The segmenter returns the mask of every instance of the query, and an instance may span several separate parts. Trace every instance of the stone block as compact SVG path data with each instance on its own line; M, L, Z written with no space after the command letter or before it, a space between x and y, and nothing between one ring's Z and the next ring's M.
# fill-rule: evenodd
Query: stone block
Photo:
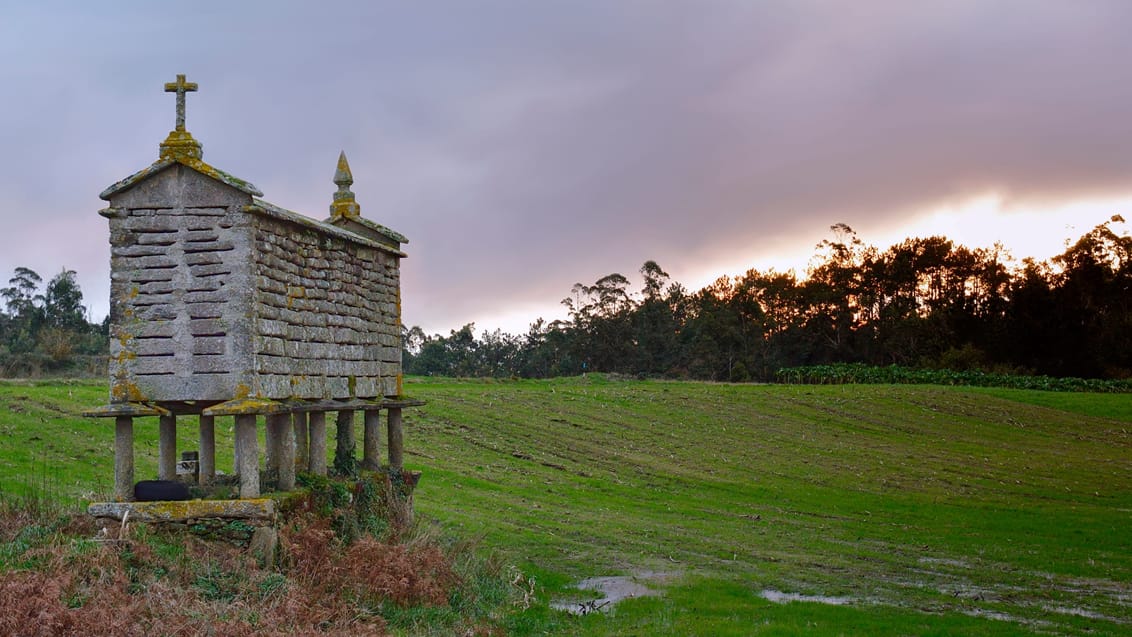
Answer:
M248 549L252 556L254 556L261 567L271 567L276 561L278 545L278 533L273 527L258 527L252 534Z
M140 339L160 337L172 337L177 333L179 328L174 322L166 320L159 320L155 321L141 322L129 327L128 333L121 324L118 328L115 338L112 338L112 346L124 336L129 336Z
M218 373L225 374L232 370L233 366L232 362L228 356L212 355L198 355L191 358L189 367L191 373L195 374L200 373Z
M168 250L167 246L141 245L132 244L126 245L113 246L111 252L112 257L129 258L161 256L167 255Z
M140 321L154 321L173 320L177 318L177 310L170 304L159 304L142 307L139 307L134 310L134 316Z
M382 377L382 381L384 389L383 393L384 396L393 397L398 396L400 392L400 387L396 377Z
M224 290L219 291L203 292L187 292L183 295L182 299L184 303L224 303L228 298L228 292Z
M348 378L333 376L329 376L325 378L325 392L328 397L333 398L346 398L350 397L349 384Z
M185 254L184 259L186 264L191 265L214 265L224 263L224 258L223 253L215 252L194 252Z
M172 338L146 338L144 339L137 339L131 343L130 349L136 356L171 356L174 354L175 344Z
M120 267L128 273L128 280L133 283L138 284L154 281L172 281L176 274L175 270L171 268L163 269L136 269L127 264Z
M193 355L222 355L226 353L226 338L222 337L203 337L199 336L192 339L190 350Z
M358 377L356 380L355 393L358 398L376 398L380 396L381 392L379 388L380 383L380 379L373 377L368 376L364 377Z
M272 337L284 337L287 335L285 322L277 320L271 320L264 318L257 319L257 330L260 335Z
M225 321L221 319L196 319L188 321L188 333L194 336L225 336L227 333L227 325Z
M222 317L227 307L226 303L188 303L184 305L186 313L190 319L217 319Z
M154 281L141 284L135 288L139 294L156 294L160 295L172 293L177 288L172 281Z
M262 354L256 356L256 365L258 373L267 375L278 374L286 375L292 373L293 369L295 365L293 359L283 356L275 356Z
M136 240L136 244L147 245L170 246L175 244L177 240L177 232L139 232L135 233Z
M259 394L266 398L277 400L285 399L292 396L292 390L289 376L281 374L264 374L257 377L257 383L259 387Z
M173 356L139 356L127 362L124 367L136 376L171 375L176 373L178 367ZM149 395L151 399L153 395Z
M233 267L228 264L220 263L222 264L193 265L188 268L190 275L194 277L203 277L229 275L232 273Z
M213 230L190 230L184 234L184 241L190 243L208 243L217 241L219 238L219 234Z
M225 284L225 275L208 277L193 277L185 287L186 291L192 292L211 291L217 291L222 289Z
M257 341L256 353L272 356L276 356L280 357L287 356L287 352L284 339L275 337L260 337Z
M89 515L99 518L109 518L121 521L128 511L129 520L143 521L178 522L206 518L235 519L274 521L276 513L275 500L265 499L161 501L157 502L122 502L90 503L87 511Z

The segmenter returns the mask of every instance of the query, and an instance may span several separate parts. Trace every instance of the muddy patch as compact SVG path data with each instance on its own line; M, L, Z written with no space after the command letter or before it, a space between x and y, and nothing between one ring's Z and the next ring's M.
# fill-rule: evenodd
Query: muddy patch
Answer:
M662 591L652 587L660 585L672 579L676 574L668 572L639 571L629 575L585 578L573 586L580 590L598 592L601 597L586 600L562 599L551 602L551 607L579 615L607 611L620 601L631 598L662 595Z

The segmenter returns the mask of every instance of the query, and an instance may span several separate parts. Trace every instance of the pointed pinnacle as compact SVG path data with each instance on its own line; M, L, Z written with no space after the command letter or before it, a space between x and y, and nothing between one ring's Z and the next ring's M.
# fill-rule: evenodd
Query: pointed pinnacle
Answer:
M351 186L354 180L344 151L341 151L333 181L337 186Z
M347 160L343 150L338 160L337 166L333 181L338 187L334 194L330 208L332 218L354 218L360 216L360 207L356 202L354 193L349 189L354 180Z

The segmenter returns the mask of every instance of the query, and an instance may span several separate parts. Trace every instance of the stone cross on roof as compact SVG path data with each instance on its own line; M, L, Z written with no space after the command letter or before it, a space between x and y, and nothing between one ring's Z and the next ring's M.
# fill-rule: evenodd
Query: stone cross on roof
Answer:
M185 131L185 94L188 92L195 92L199 89L197 83L187 82L185 74L177 74L175 82L165 83L164 88L165 92L174 92L177 94L176 109L176 131Z
M189 158L198 160L202 158L202 145L185 129L185 93L190 92L195 92L199 89L197 83L185 81L185 74L177 74L175 82L164 83L165 92L173 92L177 94L176 109L176 126L160 146L159 155L162 159L175 158Z

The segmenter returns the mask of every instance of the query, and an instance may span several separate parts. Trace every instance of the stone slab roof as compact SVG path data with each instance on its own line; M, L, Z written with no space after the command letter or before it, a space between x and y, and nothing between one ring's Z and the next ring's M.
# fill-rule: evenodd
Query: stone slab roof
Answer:
M99 195L101 199L109 201L112 196L129 189L150 177L175 164L183 165L254 197L259 197L264 194L254 185L206 163L199 159L183 155L166 155L151 165L115 183L107 188Z
M368 238L350 230L344 229L332 224L314 219L302 214L283 208L260 199L255 199L253 204L244 208L250 212L291 222L325 234L338 237L343 239L387 252L403 258L407 256L404 252L391 247L387 244Z

